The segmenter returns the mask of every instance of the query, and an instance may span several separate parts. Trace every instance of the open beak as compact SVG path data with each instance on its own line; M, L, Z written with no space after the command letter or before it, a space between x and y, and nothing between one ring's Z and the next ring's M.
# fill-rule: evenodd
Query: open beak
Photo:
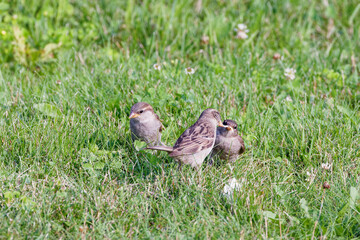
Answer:
M234 129L230 126L225 126L226 130L231 131L229 130L233 130Z
M137 118L139 115L140 114L135 113L131 113L129 117L129 119Z

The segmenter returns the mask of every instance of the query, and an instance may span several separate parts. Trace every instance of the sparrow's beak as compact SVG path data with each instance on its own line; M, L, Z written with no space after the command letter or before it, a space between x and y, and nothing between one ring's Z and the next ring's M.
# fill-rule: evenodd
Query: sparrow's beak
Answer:
M226 130L231 131L229 130L233 130L234 129L230 126L225 126Z
M139 115L140 114L135 113L131 113L129 117L129 119L137 118Z
M221 127L225 127L222 122L218 122L218 126Z

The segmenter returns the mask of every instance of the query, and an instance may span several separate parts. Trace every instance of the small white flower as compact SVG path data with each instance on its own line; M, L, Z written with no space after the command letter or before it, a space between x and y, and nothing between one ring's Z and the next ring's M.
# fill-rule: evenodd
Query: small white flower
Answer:
M310 172L308 170L306 173L308 177L306 180L307 181L311 183L313 182L316 176L316 173L312 168Z
M201 37L201 43L204 44L208 44L209 42L209 36L204 35L204 36Z
M160 71L161 69L161 65L159 64L154 64L153 66L155 70L156 70Z
M1 33L2 35L6 35L6 31L2 30Z
M248 37L248 36L245 32L241 31L238 31L237 36L236 34L236 38L241 39L247 39Z
M287 79L294 80L295 78L295 76L296 70L292 68L286 68L284 72L284 76L285 75Z
M246 25L242 23L241 23L237 25L236 31L242 31L247 32L250 30L247 29L247 25Z
M229 180L227 184L226 183L223 190L223 194L228 197L230 197L233 193L235 191L239 191L241 188L241 184L236 180L238 179L233 178Z
M324 170L330 170L332 166L332 164L328 163L322 163L321 166Z
M194 74L195 73L195 69L191 68L192 67L188 67L186 68L185 69L185 74L190 75Z
M285 101L289 102L293 102L292 98L289 96L288 95L285 99Z
M248 30L246 25L242 23L237 25L237 28L234 29L235 32L237 32L236 37L238 39L247 39L248 37L247 33L250 31Z

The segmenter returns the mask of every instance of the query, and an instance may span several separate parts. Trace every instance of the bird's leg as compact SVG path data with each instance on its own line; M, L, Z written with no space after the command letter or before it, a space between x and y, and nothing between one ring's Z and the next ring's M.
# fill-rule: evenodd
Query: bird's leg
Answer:
M179 164L178 169L180 171L182 171L182 165L180 161L177 163Z
M209 161L208 165L211 166L213 165L214 161L213 162L214 153L212 150L209 157Z

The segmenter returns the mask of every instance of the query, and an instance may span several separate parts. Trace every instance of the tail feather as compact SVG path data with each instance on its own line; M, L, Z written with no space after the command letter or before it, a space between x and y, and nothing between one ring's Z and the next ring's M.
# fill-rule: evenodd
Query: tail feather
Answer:
M149 146L147 147L146 148L146 149L155 150L170 152L171 152L173 151L173 147L167 146Z

